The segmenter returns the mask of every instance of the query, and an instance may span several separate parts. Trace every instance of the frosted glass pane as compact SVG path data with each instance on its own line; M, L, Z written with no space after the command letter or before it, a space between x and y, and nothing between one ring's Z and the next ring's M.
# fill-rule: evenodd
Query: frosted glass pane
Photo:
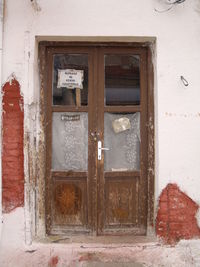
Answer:
M104 146L110 150L104 152L104 167L105 171L124 171L139 170L140 166L140 112L130 114L119 114L105 113L104 122Z
M66 112L61 113L59 112L53 112L52 129L52 168L55 170L66 170L87 171L88 159L88 113Z

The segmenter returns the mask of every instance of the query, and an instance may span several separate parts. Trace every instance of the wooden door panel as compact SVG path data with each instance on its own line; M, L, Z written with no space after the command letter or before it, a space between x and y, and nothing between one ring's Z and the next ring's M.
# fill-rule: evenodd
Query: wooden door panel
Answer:
M52 209L52 223L51 221L52 228L52 232L56 228L58 232L60 227L60 231L64 229L67 231L67 229L71 229L73 227L80 228L84 229L87 224L87 186L86 179L82 178L73 180L68 178L65 181L62 177L62 180L54 180L53 184Z
M114 179L107 179L105 185L105 205L106 209L105 214L106 219L105 228L117 227L121 227L134 226L137 224L137 209L138 197L138 193L136 189L137 185L137 178L133 179L128 178L124 177L121 179L116 180Z

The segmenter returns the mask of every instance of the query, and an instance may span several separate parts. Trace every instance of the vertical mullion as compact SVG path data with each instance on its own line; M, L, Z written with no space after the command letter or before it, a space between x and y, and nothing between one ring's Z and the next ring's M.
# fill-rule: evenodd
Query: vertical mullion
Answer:
M97 82L96 78L97 74L96 59L96 55L95 48L88 48L90 49L88 55L89 53L89 77L88 100L88 118L89 122L88 127L88 180L88 220L89 226L92 230L94 232L96 228L96 194L97 166L97 146L95 140L94 141L95 136L94 136L97 131L96 124L95 124L97 120L97 110L96 112L97 107L95 104Z
M105 78L104 69L104 50L100 48L97 50L99 51L98 56L98 92L97 96L98 116L98 127L99 139L102 143L102 147L103 146L104 140L104 82ZM103 232L104 220L105 215L104 212L105 205L104 203L105 199L104 194L104 188L105 184L104 175L104 156L102 152L102 157L100 161L98 159L98 182L97 187L98 193L97 204L98 214L97 218L98 222L97 234L101 234Z

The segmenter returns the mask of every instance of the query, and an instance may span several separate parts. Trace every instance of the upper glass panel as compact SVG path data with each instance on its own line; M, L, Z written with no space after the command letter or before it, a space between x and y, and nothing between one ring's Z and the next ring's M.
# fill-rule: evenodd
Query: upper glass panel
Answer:
M58 54L53 56L53 105L61 105L80 106L84 106L88 104L88 54Z
M105 104L108 105L140 105L140 60L139 56L135 55L129 55L111 54L109 55L105 55L104 59L105 65Z

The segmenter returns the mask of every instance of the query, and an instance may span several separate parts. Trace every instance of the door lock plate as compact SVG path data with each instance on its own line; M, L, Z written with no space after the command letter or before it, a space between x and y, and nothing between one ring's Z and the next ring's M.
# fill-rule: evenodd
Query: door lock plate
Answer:
M102 150L104 150L108 151L109 149L110 148L106 148L102 147L102 142L100 141L98 141L98 160L101 160L102 158Z

